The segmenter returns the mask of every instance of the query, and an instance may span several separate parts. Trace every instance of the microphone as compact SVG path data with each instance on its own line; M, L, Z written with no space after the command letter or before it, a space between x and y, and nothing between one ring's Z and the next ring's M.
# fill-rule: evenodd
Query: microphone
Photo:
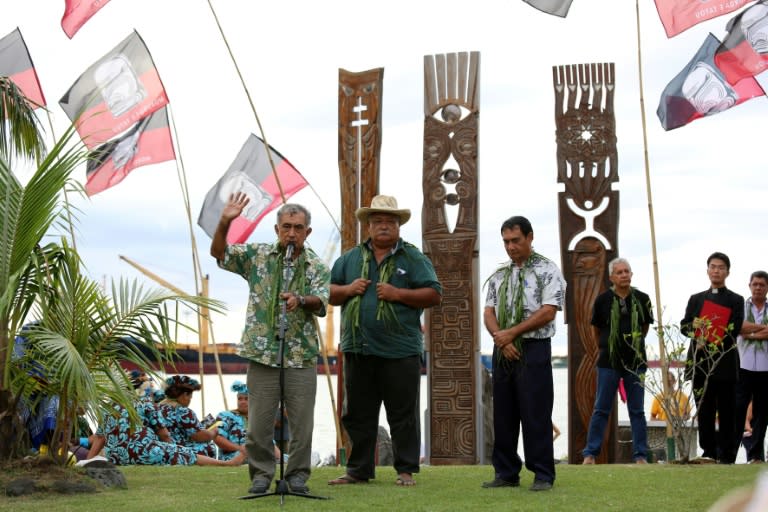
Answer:
M289 262L292 258L293 253L295 249L295 242L289 242L286 247L285 260Z

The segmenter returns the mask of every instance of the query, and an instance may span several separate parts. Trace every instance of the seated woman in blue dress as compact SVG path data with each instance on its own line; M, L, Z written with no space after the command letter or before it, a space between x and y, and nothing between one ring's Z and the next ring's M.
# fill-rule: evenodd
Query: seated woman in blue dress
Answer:
M87 458L91 459L100 453L103 449L108 460L117 465L139 464L144 465L210 465L233 466L241 464L246 457L240 456L228 461L222 461L206 456L197 454L193 449L177 445L172 442L168 431L155 405L150 401L137 396L133 405L141 421L139 425L132 424L128 410L117 403L113 405L113 414L107 414L100 424L94 437Z
M213 441L219 433L217 427L206 429L197 416L189 407L192 398L193 392L201 389L200 383L196 380L187 376L175 375L165 379L165 399L158 404L158 410L170 434L172 440L178 445L190 448L197 454L215 458L217 453Z
M219 459L224 460L230 460L235 457L238 453L245 453L245 444L247 437L248 395L248 390L246 385L240 381L236 381L231 385L231 390L237 394L237 409L230 411L223 411L217 415L216 421L220 422L218 426L218 435L215 439L215 443L219 448Z

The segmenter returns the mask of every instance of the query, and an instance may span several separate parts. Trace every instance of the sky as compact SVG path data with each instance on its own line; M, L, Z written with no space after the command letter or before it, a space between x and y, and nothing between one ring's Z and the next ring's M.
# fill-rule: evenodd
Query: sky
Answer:
M441 0L371 2L210 0L111 0L70 41L59 27L65 4L61 0L3 1L0 36L20 27L46 95L55 137L62 134L70 123L57 101L85 69L137 29L152 55L169 98L178 161L137 168L118 186L74 203L80 210L75 241L91 277L104 283L123 277L156 285L118 257L124 255L182 289L194 293L191 234L177 175L183 170L188 182L195 242L204 274L210 275L210 296L227 303L228 313L214 317L214 336L218 342L238 342L244 319L248 288L240 277L218 269L208 252L210 239L195 223L205 195L228 167L251 132L262 135L213 14L212 5L251 96L266 139L299 169L312 186L292 197L313 211L311 245L320 256L334 249L333 218L340 215L337 133L338 113L338 68L355 71L384 67L380 193L396 196L400 206L412 209L413 217L401 230L402 237L421 247L421 180L423 132L423 56L463 51L480 51L479 202L480 229L479 272L482 282L506 259L498 229L505 218L520 214L532 220L535 250L560 263L552 66L609 61L616 65L615 105L620 193L619 254L632 262L634 285L655 298L654 263L658 269L663 324L679 323L689 295L707 288L706 257L715 250L729 254L732 264L729 287L746 296L750 272L768 267L765 236L761 233L765 211L762 152L768 104L764 96L670 132L663 131L655 113L662 89L691 59L709 32L722 39L729 16L715 18L668 40L651 0L639 0L643 88L640 92L635 0L574 0L566 19L543 14L520 0L487 0L475 3ZM274 212L264 219L249 240L273 242ZM567 328L560 313L552 352L567 354ZM490 337L481 329L481 350L487 354L493 346ZM655 261L649 218L652 211L655 224ZM646 188L645 153L649 161L650 198ZM194 334L183 334L178 342L195 342ZM85 166L75 176L85 182ZM21 169L18 174L22 182L30 171Z

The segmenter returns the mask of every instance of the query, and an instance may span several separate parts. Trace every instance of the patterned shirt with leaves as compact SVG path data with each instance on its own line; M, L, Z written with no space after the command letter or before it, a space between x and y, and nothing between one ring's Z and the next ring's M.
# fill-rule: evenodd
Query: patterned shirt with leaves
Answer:
M366 278L372 281L360 299L356 327L342 329L341 347L345 353L356 353L387 358L402 358L421 354L423 350L423 335L421 329L422 308L414 308L398 302L390 302L392 319L379 314L379 302L376 292L376 284L380 281L385 281L396 287L409 289L432 288L442 295L442 287L438 280L431 260L416 247L401 238L390 254L377 264L370 246L370 240L351 249L337 259L332 268L332 284L347 285L363 275L363 262L367 262ZM342 323L351 326L347 321L353 299L348 299L342 307Z
M768 341L762 340L753 340L739 336L737 340L740 359L740 368L751 371L768 372ZM762 308L759 308L753 304L751 296L745 300L745 312L744 317L747 321L758 324L768 324L768 303L764 304Z
M249 283L249 298L244 329L239 350L240 355L257 363L273 367L279 367L278 355L279 347L278 334L281 309L277 296L283 289L282 283L283 277L282 265L284 253L278 243L270 244L235 244L227 246L224 259L218 263L220 267L244 277ZM325 316L329 295L330 271L320 258L305 245L303 250L294 262L294 272L288 290L304 296L311 295L318 297L324 305L313 313L301 308L287 314L285 368L306 368L315 366L318 353L318 335L312 315Z
M562 310L565 299L566 283L560 270L554 262L537 253L533 253L526 261L522 268L517 266L511 259L500 267L488 278L485 306L494 308L498 319L499 311L498 297L500 288L505 275L509 275L507 299L507 309L510 319L515 317L515 298L521 270L523 274L523 311L522 320L527 319L544 305L551 305L556 307L558 311ZM556 331L554 320L536 330L525 333L523 337L540 339L551 338Z

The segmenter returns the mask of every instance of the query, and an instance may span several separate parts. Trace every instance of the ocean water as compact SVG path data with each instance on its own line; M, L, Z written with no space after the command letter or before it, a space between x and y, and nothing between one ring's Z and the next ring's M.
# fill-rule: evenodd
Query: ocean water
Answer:
M332 404L336 402L337 376L332 374L329 382L325 375L318 375L315 414L315 425L313 439L313 450L324 460L336 451L336 431ZM193 395L191 406L201 418L206 414L215 415L228 408L232 410L236 405L236 396L230 390L232 383L238 380L245 382L245 375L224 375L220 378L216 375L206 375L203 380L203 389ZM552 419L561 431L560 437L554 441L554 454L557 459L567 458L568 452L568 368L554 368L553 376L555 395ZM428 404L427 378L423 375L421 384L422 432L422 442L424 442L424 413ZM626 405L619 401L619 421L629 421ZM648 419L653 396L646 390L645 404L646 416ZM384 411L382 406L379 423L389 430ZM744 451L740 450L737 462L744 462ZM522 455L522 440L518 451ZM224 393L222 395L222 385L219 381L223 382ZM199 380L199 376L191 376ZM225 407L225 397L227 402Z

